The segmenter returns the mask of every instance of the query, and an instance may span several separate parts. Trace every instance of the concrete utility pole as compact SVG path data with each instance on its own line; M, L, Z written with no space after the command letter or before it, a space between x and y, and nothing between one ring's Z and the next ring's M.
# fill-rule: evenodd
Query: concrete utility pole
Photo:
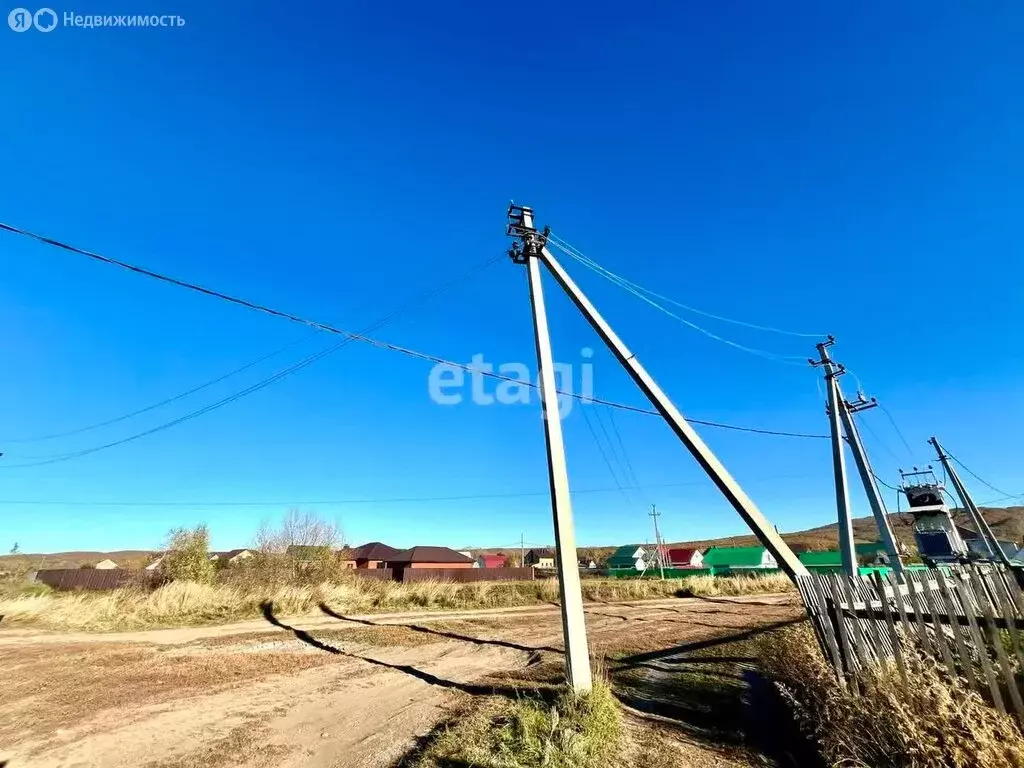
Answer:
M854 544L843 442L840 425L842 402L842 398L836 378L846 372L843 366L835 364L829 356L828 348L834 344L834 339L830 336L827 341L816 344L820 357L819 361L809 360L812 366L824 366L826 385L828 393L828 412L830 428L838 522L839 545L843 570L847 575L856 576L858 567Z
M527 266L540 380L540 386L556 544L556 563L559 585L567 679L570 686L578 692L589 691L593 686L586 632L563 437L551 346L539 263L547 232L540 234L534 229L531 209L512 206L509 210L508 234L520 238L522 250L517 242L510 251L513 262Z
M940 460L961 502L961 505L974 525L990 557L998 557L1001 562L1008 567L1012 568L1013 564L1000 545L994 533L961 480L945 451L938 442L937 438L933 436L928 441L935 449Z
M652 504L649 515L653 520L655 536L656 555L658 560L660 575L662 581L664 581L664 557L663 546L658 525L658 518L661 514L656 511L656 505Z
M663 391L599 313L542 242L539 248L539 257L619 362L715 484L790 578L809 575L808 571L789 547L774 530L760 511ZM510 206L509 217L516 221L530 220L530 231L537 235L532 228L532 211L518 206ZM520 236L519 229L510 224L508 233ZM528 258L532 264L537 259Z
M520 567L525 568L525 534L521 532L521 550Z
M845 373L845 368L831 359L827 349L834 344L834 338L830 336L827 341L817 345L820 357L819 361L809 360L813 366L826 366L826 384L830 380L834 386L835 401L830 387L829 409L830 425L835 423L834 413L837 409L849 445L853 454L856 466L891 566L899 577L905 572L900 557L899 546L894 533L867 454L852 414L876 407L878 402L873 398L869 400L859 394L858 400L851 402L845 399L838 378ZM841 471L844 486L846 482L845 462L836 470L837 482ZM849 520L849 495L845 493L846 517ZM836 450L835 432L833 431L833 456ZM842 440L837 446L842 456ZM849 536L852 543L852 522ZM844 528L840 523L840 538ZM854 548L853 563L857 563ZM837 503L840 498L837 484ZM836 505L842 510L842 501ZM840 521L844 517L840 510Z

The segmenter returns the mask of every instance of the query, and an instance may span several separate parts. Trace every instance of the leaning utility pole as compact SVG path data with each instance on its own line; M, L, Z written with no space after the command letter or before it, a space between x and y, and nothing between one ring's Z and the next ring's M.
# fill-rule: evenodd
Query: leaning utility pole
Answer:
M661 580L664 581L664 553L662 541L658 525L658 518L661 514L656 511L656 505L652 504L649 516L652 518L654 526L656 552L658 561Z
M808 360L813 367L823 366L825 370L825 377L828 396L828 406L836 499L838 516L838 535L842 566L848 576L857 576L858 567L854 545L843 441L840 429L842 398L838 385L837 378L846 372L843 366L835 364L829 356L828 348L834 344L834 339L830 336L827 341L816 344L820 357L818 361Z
M970 518L978 533L980 538L991 557L997 557L1008 567L1012 568L1013 564L1000 545L994 533L961 480L953 465L949 462L949 457L934 435L928 441L935 449L940 460L961 502L962 507Z
M511 204L508 212L510 221L507 233L521 238L525 249L535 248L539 253L539 257L619 362L715 484L790 578L809 575L807 570L790 548L772 528L764 516L680 412L578 287L546 246L546 234L538 233L533 227L531 209ZM537 260L525 251L519 252L519 258L533 265Z
M554 521L556 551L555 555L560 596L567 679L570 686L580 693L592 689L592 679L581 590L564 445L554 370L554 365L541 279L540 258L546 237L534 229L530 209L520 209L520 215L508 225L507 233L520 238L522 250L516 242L509 253L514 263L526 264L533 316L547 454L549 480Z

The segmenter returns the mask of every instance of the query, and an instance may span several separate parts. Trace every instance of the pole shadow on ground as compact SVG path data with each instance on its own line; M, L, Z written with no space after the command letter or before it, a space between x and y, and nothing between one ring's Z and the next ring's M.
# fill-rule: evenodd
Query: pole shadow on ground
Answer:
M325 652L354 659L365 663L406 674L430 685L459 691L476 696L501 696L512 699L520 699L527 693L549 703L554 701L557 691L540 688L525 690L522 686L464 683L446 679L409 665L392 663L339 648L316 638L308 632L286 624L274 615L272 602L261 603L261 610L264 617L270 624L292 633L300 641Z
M391 624L376 622L366 619L348 616L336 612L324 603L321 602L318 607L326 615L341 620L376 627L400 626L418 632L480 645L488 645L507 648L530 653L546 652L563 653L562 649L549 646L529 646L503 640L480 638L437 629L415 624Z

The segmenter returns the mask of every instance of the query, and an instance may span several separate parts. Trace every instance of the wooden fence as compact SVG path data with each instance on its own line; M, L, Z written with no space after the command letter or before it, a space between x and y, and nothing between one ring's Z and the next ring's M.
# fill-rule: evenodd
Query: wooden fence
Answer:
M904 685L909 685L906 656L912 644L939 660L953 678L959 676L1002 712L1007 712L1006 697L1010 699L1013 713L1024 723L1024 705L1020 685L1024 659L1021 637L1024 629L1024 597L1013 573L994 565L955 565L926 570L907 570L905 583L900 583L893 573L853 577L840 574L815 574L798 578L798 587L822 649L834 668L840 681L854 693L860 693L858 673L875 662L893 660Z
M427 581L471 582L486 581L525 581L534 579L534 572L532 568L476 568L454 569L432 568L403 568L395 570L395 579L404 583Z
M135 585L148 586L157 576L155 571L123 569L44 569L36 572L33 581L46 584L55 589L62 590L82 589L87 590L103 590Z

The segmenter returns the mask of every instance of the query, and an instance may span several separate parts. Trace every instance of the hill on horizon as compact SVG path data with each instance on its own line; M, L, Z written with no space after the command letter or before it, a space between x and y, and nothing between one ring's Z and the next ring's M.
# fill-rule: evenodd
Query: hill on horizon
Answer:
M53 553L24 553L0 555L0 571L18 572L41 568L77 568L84 564L94 564L105 559L111 559L121 567L141 568L158 553L154 550L116 550L112 551L73 551ZM1024 536L1024 505L998 508L984 507L980 510L998 539L1012 540L1020 545ZM800 531L782 533L782 537L789 545L804 547L814 551L838 548L838 531L837 522ZM716 538L666 542L667 547L704 549L714 546L753 546L759 544L753 533ZM889 513L891 524L898 539L914 551L915 547L911 525L912 519L908 513ZM878 529L872 516L853 518L854 539L858 542L869 542L879 540ZM612 545L577 547L581 557L592 557L600 561L622 543ZM518 553L518 548L464 547L477 555L483 553ZM970 528L970 521L962 510L956 508L952 510L956 524ZM641 541L640 546L650 543Z

